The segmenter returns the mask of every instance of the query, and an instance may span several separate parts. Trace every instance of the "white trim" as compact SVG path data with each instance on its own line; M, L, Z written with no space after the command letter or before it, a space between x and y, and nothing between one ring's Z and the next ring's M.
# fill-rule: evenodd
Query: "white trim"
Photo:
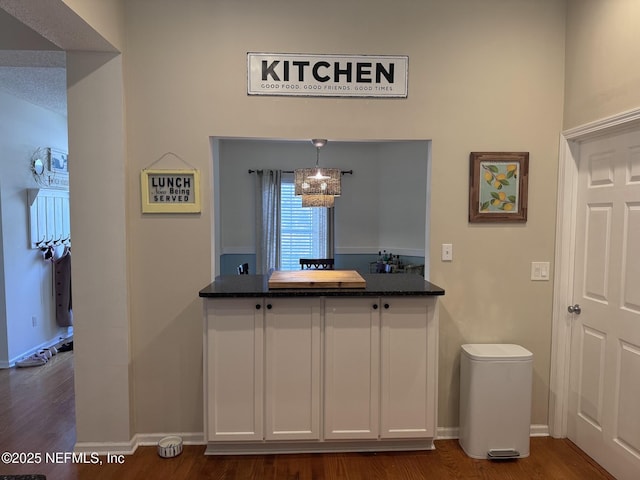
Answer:
M207 445L206 455L227 454L231 453L244 454L279 453L312 452L394 451L417 450L429 450L434 449L433 441L429 439L413 440L399 440L383 441L379 440L344 442L276 442L272 444L263 442L251 443L253 442L241 443L236 442L206 443L204 432L194 432L172 433L146 433L136 434L129 442L77 442L74 448L74 452L95 453L99 455L116 454L133 455L139 446L154 446L163 438L167 436L178 436L182 438L184 445ZM438 427L436 440L459 439L459 427ZM530 425L530 437L540 437L549 436L549 425Z
M430 234L431 230L430 222L431 218L432 206L431 198L432 188L432 142L430 139L427 143L427 178L425 179L426 185L426 193L425 224L425 245L424 250L421 255L415 255L418 256L422 256L425 258L424 267L424 278L428 280L430 277L430 268L431 262L429 257L430 253L431 238Z
M138 446L150 446L157 445L160 439L169 436L178 436L182 438L184 445L206 445L203 432L188 432L186 433L160 433L136 434L132 439L127 442L77 442L74 448L74 452L78 452L95 453L99 455L115 454L130 455L134 454Z
M424 257L425 255L425 251L421 249L397 248L383 248L372 246L368 246L366 247L340 247L335 249L335 254L339 254L348 255L352 254L377 255L380 251L385 250L394 254L394 255ZM238 254L255 255L255 247L251 246L241 246L237 247L223 247L221 255L230 254Z
M132 455L136 450L138 445L137 444L134 438L127 442L77 442L74 448L74 452L78 452L95 453L99 455L115 454Z
M565 437L567 433L567 420L571 334L571 321L565 308L572 302L573 288L573 276L575 237L575 217L578 175L577 156L571 149L571 144L563 134L560 140L556 226L556 233L552 333L549 408L549 422L552 437Z
M436 440L442 440L459 439L459 427L438 427L436 433ZM549 432L550 430L548 425L532 424L530 427L530 437L544 437L549 436Z
M11 358L7 361L0 361L0 369L6 369L14 367L17 362L26 358L42 350L55 346L57 347L69 341L73 340L73 334L58 333L55 338L40 344L22 353Z
M162 438L169 436L178 436L182 438L184 445L206 445L204 434L203 432L184 432L182 433L159 433L137 434L133 437L137 446L152 446L157 445Z
M623 130L628 128L635 123L640 122L640 108L630 110L586 124L570 129L563 131L562 136L568 140L577 140L582 141L592 136L596 136L617 131L618 129Z
M546 437L550 435L550 432L549 425L544 425L536 424L530 426L530 437Z
M435 449L432 439L426 438L424 439L398 440L340 441L311 441L289 442L274 441L270 442L213 442L208 444L204 455L252 455L275 454L310 453L363 452L404 451L422 451Z
M210 376L209 369L209 363L207 358L209 340L208 336L209 332L209 317L208 310L211 302L203 301L202 304L203 318L204 320L202 324L203 330L202 345L202 349L203 387L202 393L203 405L202 403L203 411L203 440L209 438L209 429L208 406L209 386L208 384Z
M438 427L436 430L436 440L440 440L457 439L459 438L459 427Z
M220 250L222 255L231 254L239 254L256 255L255 246L241 246L239 247L224 247Z
M384 250L395 255L408 256L425 257L425 251L421 249L395 248L389 248L385 247L383 248L372 246L364 246L362 247L338 247L334 250L336 255L377 255Z
M575 215L577 199L579 143L590 138L629 129L640 123L640 107L564 131L560 137L556 230L552 333L549 409L549 423L551 435L555 438L567 436L567 422L569 399L569 382L571 326L566 307L572 303L575 238Z

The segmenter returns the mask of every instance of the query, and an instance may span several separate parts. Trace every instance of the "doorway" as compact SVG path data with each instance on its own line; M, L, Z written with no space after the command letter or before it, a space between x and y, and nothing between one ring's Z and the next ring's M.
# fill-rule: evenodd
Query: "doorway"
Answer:
M567 436L618 478L636 478L640 468L640 412L637 399L640 388L640 301L640 273L634 252L638 252L640 229L640 111L634 111L564 132L560 155L556 269L554 295L550 423L552 436Z
M353 172L344 178L341 197L336 200L335 248L336 268L358 270L369 274L371 261L375 264L379 250L400 256L406 264L422 264L425 278L429 279L429 241L431 140L407 140L343 141L330 139L323 149L321 162L325 165ZM212 268L216 275L233 273L241 263L248 263L251 271L255 271L255 222L253 218L255 197L254 186L255 180L249 172L260 168L293 169L314 165L316 152L309 140L289 140L262 138L237 138L211 137L213 157L213 192L216 219L213 255L215 262Z
M6 293L0 300L0 311L3 311L0 338L0 368L8 368L16 362L73 334L71 330L56 325L52 275L53 261L35 248L29 237L34 230L29 218L30 206L37 202L37 188L57 188L63 185L38 183L36 179L49 178L49 167L46 154L49 147L68 152L68 136L66 82L66 55L63 50L7 12L3 6L0 10L0 100L2 106L0 117L0 129L3 133L0 144L3 154L0 160L0 175L3 181L2 210L0 217L0 231L4 227L4 237L0 247L0 268L5 273ZM45 234L36 241L43 240L61 253L61 243L67 236ZM42 173L37 176L32 166L36 158L41 159ZM54 195L47 204L60 206L64 198ZM54 231L62 222L52 222L49 230Z

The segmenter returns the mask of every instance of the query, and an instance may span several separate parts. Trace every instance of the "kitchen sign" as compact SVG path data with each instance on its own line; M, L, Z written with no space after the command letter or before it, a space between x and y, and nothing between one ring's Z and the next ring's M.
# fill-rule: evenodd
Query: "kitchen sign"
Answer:
M408 56L328 55L247 53L248 71L248 95L259 95L357 97L407 98L408 90Z
M200 185L199 171L194 169L151 170L146 169L141 172L142 213L199 213L201 209L199 183Z

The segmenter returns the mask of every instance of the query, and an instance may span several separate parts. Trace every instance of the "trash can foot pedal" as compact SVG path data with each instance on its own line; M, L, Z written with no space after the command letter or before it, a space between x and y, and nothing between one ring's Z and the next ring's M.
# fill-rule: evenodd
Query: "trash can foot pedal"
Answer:
M488 451L487 458L493 460L506 460L510 459L519 458L520 454L517 450L511 449L493 449Z

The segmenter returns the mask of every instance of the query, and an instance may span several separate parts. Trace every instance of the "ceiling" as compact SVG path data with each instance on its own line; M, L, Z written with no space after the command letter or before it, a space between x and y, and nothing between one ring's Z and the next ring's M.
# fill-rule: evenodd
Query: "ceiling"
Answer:
M66 79L65 56L64 52L28 52L16 55L16 51L0 51L0 90L21 99L64 116L67 116L66 91Z
M26 101L65 116L67 115L66 96L66 57L65 52L0 8L0 90Z

